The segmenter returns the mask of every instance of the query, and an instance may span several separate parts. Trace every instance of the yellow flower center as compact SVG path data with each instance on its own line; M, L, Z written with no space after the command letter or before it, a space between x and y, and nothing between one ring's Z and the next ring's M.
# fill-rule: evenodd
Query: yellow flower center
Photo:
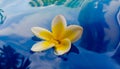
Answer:
M60 40L55 39L51 39L50 42L55 44L56 45L60 44L61 43Z

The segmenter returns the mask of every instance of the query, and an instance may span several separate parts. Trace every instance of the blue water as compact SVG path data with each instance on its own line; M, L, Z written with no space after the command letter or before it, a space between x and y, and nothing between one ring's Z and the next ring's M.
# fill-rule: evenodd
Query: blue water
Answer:
M47 5L40 6L38 1L35 5L37 6L35 6L30 4L31 1L23 0L1 0L0 3L0 69L120 69L120 17L120 1L118 0L104 0L106 1L100 0L75 0L71 0L67 2L66 0L60 2L60 4L54 4L55 2L48 3L46 0L43 0ZM54 17L60 14L61 14L66 18L68 26L69 25L74 24L82 26L84 30L81 39L80 39L76 42L72 44L72 48L68 53L61 56L57 56L53 53L53 49L50 49L43 52L33 53L35 52L30 51L32 45L41 40L35 37L32 33L30 29L33 27L38 26L43 27L49 29L51 28L51 22Z

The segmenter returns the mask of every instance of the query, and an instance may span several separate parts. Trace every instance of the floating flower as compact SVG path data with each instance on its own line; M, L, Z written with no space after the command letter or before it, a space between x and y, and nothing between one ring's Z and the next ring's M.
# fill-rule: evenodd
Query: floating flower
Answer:
M51 32L46 29L39 27L32 27L31 29L34 35L38 37L39 38L43 39L43 41L41 41L33 45L33 47L31 49L32 51L37 52L43 51L53 47L55 49L54 53L57 55L62 55L66 53L70 50L71 46L71 42L72 43L76 41L80 38L82 34L83 28L77 25L73 25L67 26L66 21L64 17L65 16L59 15L55 17L52 22L52 27L51 25L52 32Z

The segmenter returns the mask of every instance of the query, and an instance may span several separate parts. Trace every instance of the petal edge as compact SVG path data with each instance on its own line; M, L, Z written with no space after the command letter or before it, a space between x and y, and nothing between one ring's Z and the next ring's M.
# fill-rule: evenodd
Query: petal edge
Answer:
M72 43L76 41L81 37L83 30L84 29L80 26L76 25L71 25L67 27L64 34L62 38L64 38L62 39L68 38Z
M31 30L36 37L37 35L37 37L45 40L49 40L53 37L51 32L46 29L39 27L32 27Z
M33 47L31 49L32 51L37 52L43 51L53 47L54 45L54 44L47 41L43 41L39 42L33 45Z
M69 39L65 39L61 41L61 44L57 45L54 47L55 49L54 53L57 55L62 55L66 53L70 50L71 46L71 43Z
M67 26L66 21L64 17L65 16L59 15L57 16L53 19L52 23L51 27L52 25L51 29L52 27L52 31L54 38L55 38L59 39L62 35L66 27Z

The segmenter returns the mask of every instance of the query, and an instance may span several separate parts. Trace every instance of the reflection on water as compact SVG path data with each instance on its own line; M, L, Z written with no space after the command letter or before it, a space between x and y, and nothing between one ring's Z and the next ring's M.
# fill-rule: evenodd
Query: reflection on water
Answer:
M3 69L26 69L30 68L28 67L30 63L29 59L25 57L19 53L18 53L10 46L2 46L4 47L0 48L0 68Z
M120 69L120 60L119 62L120 54L120 49L118 46L120 39L120 5L120 1L118 0L59 0L33 0L29 1L23 0L1 0L0 3L0 8L4 9L0 11L0 23L2 23L2 25L0 25L0 69ZM42 52L34 53L29 50L32 46L32 45L41 40L34 36L31 31L31 27L39 26L45 28L50 29L50 25L53 18L59 14L60 14L64 15L67 21L68 25L72 24L81 25L84 29L84 31L81 39L72 45L72 47L70 51L66 54L61 56L57 56L53 54L53 49L50 49ZM108 55L105 54L110 52L112 52L112 57ZM60 4L53 5L56 1L60 2L58 3ZM3 14L4 12L7 17L7 20ZM84 4L86 4L82 8L80 7ZM118 63L114 62L115 59ZM43 4L42 6L40 5Z
M118 45L120 38L119 34L120 36L120 34L118 22L116 20L116 16L119 6L113 10L108 10L114 7L111 7L112 5L111 1L107 1L107 4L111 6L107 7L106 8L108 9L104 9L105 7L103 3L104 1L101 2L97 4L97 8L95 7L96 5L95 3L98 1L92 1L94 2L89 2L91 3L87 4L87 6L80 11L79 18L80 25L82 25L84 29L83 36L81 40L80 46L81 46L86 49L100 53L107 52L107 51L111 51L115 50ZM88 11L88 9L92 10L93 11ZM112 33L113 31L114 33L114 34ZM105 2L106 4L106 1ZM106 11L103 11L104 10ZM117 32L114 32L115 31Z

